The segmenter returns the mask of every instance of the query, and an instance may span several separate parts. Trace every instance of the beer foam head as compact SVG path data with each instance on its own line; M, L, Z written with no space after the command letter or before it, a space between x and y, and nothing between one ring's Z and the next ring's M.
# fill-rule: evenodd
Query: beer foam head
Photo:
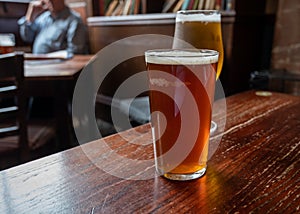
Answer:
M2 34L4 35L0 35L0 45L3 46L15 46L15 43L14 38L11 37L10 34Z
M205 11L199 10L189 10L185 11L178 11L176 15L176 22L196 21L211 22L220 22L221 20L221 15L218 11L212 10L203 10Z
M217 51L204 49L170 49L160 49L156 50L152 50L146 51L145 56L147 64L148 63L156 64L173 65L196 65L209 64L218 62L218 57L219 55Z

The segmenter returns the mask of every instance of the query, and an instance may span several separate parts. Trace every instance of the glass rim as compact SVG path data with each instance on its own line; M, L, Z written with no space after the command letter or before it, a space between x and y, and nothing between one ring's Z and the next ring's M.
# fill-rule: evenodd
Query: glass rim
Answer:
M197 14L199 13L207 15L216 14L220 14L222 13L218 10L180 10L175 13L180 14L186 15L193 14Z
M152 49L154 50L149 50L145 51L145 59L146 63L163 64L171 64L173 65L178 64L176 65L185 64L196 65L213 63L217 63L219 58L219 52L215 50L207 49Z
M181 10L176 13L176 22L183 22L188 21L188 22L192 21L209 22L221 22L221 15L220 11L216 10Z
M215 50L211 49L199 49L193 48L173 49L169 48L171 49L166 48L168 49L153 49L145 51L145 55L149 56L166 57L197 57L201 56L206 57L212 56L219 55L219 52ZM185 54L189 53L189 55L179 54L181 53L185 53ZM177 54L175 55L174 53L176 52ZM170 54L167 54L168 53Z

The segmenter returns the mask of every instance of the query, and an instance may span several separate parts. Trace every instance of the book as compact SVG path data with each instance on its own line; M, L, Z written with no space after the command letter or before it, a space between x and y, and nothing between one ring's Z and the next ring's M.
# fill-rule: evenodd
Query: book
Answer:
M184 0L181 6L181 10L187 10L189 6L189 4L191 0Z
M119 1L117 6L111 15L114 16L122 15L123 10L124 6L124 1L123 0L119 0Z
M217 10L221 10L222 9L221 6L221 1L223 0L217 0L215 1L215 5L214 9Z
M187 10L188 8L188 10L192 10L195 2L195 0L190 0L189 3Z
M130 12L126 14L134 14L134 11L136 0L132 0L131 3L129 11Z
M198 7L197 9L200 10L204 9L204 5L205 1L203 0L199 0Z
M197 10L198 8L199 0L195 0L194 3L193 8L192 6L192 10Z
M110 4L113 0L96 0L98 1L99 9L99 15L101 15L101 16L106 14L106 10L107 11ZM77 0L76 2L78 2Z
M175 5L175 3L179 0L166 0L164 6L163 4L163 8L162 13L166 13L172 11L172 9Z
M128 15L130 13L130 9L132 2L132 0L125 0L125 4L123 8L122 15Z
M108 8L105 13L106 16L111 16L113 12L117 6L119 2L118 0L114 0L109 4Z
M204 10L205 8L205 10L209 10L210 9L211 1L212 0L205 0Z
M210 4L209 9L212 10L215 8L215 0L210 0Z
M179 0L173 9L173 12L177 12L177 11L181 9L179 8L181 8L184 1L185 0Z
M132 13L136 14L139 14L140 7L141 1L142 0L135 0L134 8L134 12Z
M105 13L105 0L98 0L99 8L99 13L100 15L104 15Z
M146 14L147 12L147 0L141 0L141 12L142 14Z

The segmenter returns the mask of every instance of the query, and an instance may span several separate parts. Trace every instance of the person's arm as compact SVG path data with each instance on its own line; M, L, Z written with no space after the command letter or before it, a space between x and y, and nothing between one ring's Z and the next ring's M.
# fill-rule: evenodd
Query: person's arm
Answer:
M87 54L88 52L88 37L87 28L81 20L73 20L70 24L67 35L67 50L69 53L78 54Z
M32 43L33 42L37 32L37 28L36 24L27 22L25 17L23 17L18 20L19 28L20 35L23 41L30 43Z
M20 27L20 34L22 39L26 42L33 42L36 35L39 27L37 23L35 23L36 18L42 13L47 10L47 6L43 0L39 1L32 1L30 2L25 16L18 20L18 23Z
M45 11L48 10L48 5L43 1L45 0L40 0L42 1L31 1L29 4L26 14L25 18L28 23L34 22L35 19L41 14Z

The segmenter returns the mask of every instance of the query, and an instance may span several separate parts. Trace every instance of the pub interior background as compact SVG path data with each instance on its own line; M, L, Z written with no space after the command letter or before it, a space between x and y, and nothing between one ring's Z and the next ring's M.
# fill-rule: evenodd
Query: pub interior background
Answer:
M299 80L300 72L300 32L298 20L300 20L300 2L297 0L291 0L287 1L283 0L222 0L228 4L220 5L223 16L222 29L225 52L224 64L220 79L224 88L225 94L227 96L254 88L258 89L278 91L295 95L300 95L300 84ZM101 0L66 0L66 2L81 14L88 27L90 39L91 54L96 54L102 47L98 43L109 44L115 36L118 40L123 33L129 32L128 36L140 33L137 29L146 28L145 32L151 32L156 26L145 24L145 26L136 25L134 20L130 21L124 26L112 25L111 27L108 20L108 25L97 25L98 19L96 18L105 16L105 8L109 7L109 1ZM0 33L14 33L16 40L16 50L22 50L29 53L31 49L30 44L24 43L20 38L17 20L26 13L27 7L30 0L0 0ZM141 2L146 2L145 6L146 10L140 9L140 13L155 14L159 16L165 8L166 5L165 0L145 1L141 0ZM171 25L163 30L159 28L155 31L168 35L173 35L174 26ZM126 69L131 67L130 62ZM171 9L168 13L174 13ZM152 22L151 18L147 21ZM141 63L139 59L137 63Z

